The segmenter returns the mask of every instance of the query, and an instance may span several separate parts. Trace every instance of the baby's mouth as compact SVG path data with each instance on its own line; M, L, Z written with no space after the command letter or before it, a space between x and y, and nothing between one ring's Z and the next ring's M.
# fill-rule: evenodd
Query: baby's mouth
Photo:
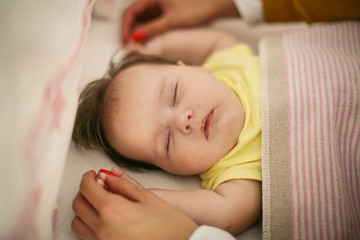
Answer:
M213 114L214 114L212 110L209 114L204 117L201 123L202 123L201 130L205 136L206 139L208 139L210 130L211 122L212 124Z

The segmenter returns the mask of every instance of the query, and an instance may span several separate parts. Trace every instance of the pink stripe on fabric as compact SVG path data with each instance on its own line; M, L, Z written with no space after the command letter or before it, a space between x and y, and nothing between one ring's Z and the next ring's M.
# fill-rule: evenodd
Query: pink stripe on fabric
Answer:
M311 139L312 132L316 132L316 129L320 129L320 133L324 133L323 116L323 111L318 111L317 109L324 104L323 99L322 91L318 91L318 95L316 90L319 89L318 83L321 78L321 66L318 64L320 56L317 56L314 61L308 51L304 51L302 55L306 55L303 60L308 61L309 65L309 71L313 74L304 82L311 82L312 88L312 94L311 94L313 98L312 103L309 98L305 99L304 103L308 106L310 110L307 118L308 123L313 123L313 128L308 128L307 136L307 140L310 146L314 146L315 157L312 157L310 152L306 159L310 159L314 158L316 163L320 162L324 163L325 152L323 147L324 145L324 134L319 135L315 133ZM324 198L325 206L327 206L329 201L328 199L327 186L327 175L323 173L323 181L319 180L318 186L323 185L324 192ZM325 217L325 222L329 222L329 217L326 211L319 211L319 218ZM313 36L317 42L321 42L321 39L316 39L320 36L315 32ZM326 228L326 232L325 236L330 235L328 226ZM304 45L309 47L308 39L304 39L305 41ZM311 188L309 194L313 195L315 192ZM325 207L319 204L318 209L322 209ZM316 52L316 48L312 48L310 52ZM326 166L323 164L322 168L325 173ZM320 227L320 236L322 237L323 233ZM311 224L316 224L313 217ZM320 149L318 146L317 142L320 142ZM320 215L323 212L325 212L325 216ZM309 161L310 166L314 161ZM311 184L312 179L308 180ZM308 229L306 230L309 232L312 230ZM304 88L303 91L308 92ZM319 71L315 71L316 68ZM313 206L316 203L312 203ZM308 58L310 60L305 60Z
M315 164L323 163L322 168L322 172L325 172L326 167L323 160L325 156L324 155L324 136L325 135L321 134L317 140L318 135L316 133L312 139L311 137L312 133L310 131L308 134L308 140L311 139L311 144L316 144L315 149L317 153L315 156ZM317 104L313 104L312 109L313 111L313 115L309 116L308 122L314 121L315 125L314 130L320 127L320 133L324 133L323 132L323 111L320 110L320 114L316 111L319 106L323 106L322 95L322 91L318 91L319 101ZM308 79L308 81L311 81L313 85L313 90L312 95L314 99L316 99L318 86L315 84L319 83L319 79L321 79L321 75L318 56L317 55L316 61L312 62L309 64L311 68L310 71L317 74L317 76L315 76L311 79ZM326 190L327 188L327 181L326 174L322 174L322 182L319 178L319 183L318 187L322 185L325 192L324 197L325 206L322 206L321 202L318 203L318 209L319 219L323 218L322 217L321 213L325 212L325 222L329 222L329 217L326 211L320 211L328 205L328 197L327 199L328 194ZM320 239L325 234L325 238L330 235L328 226L326 226L326 233L327 234L323 233L321 226L320 229ZM316 42L321 42L317 32L315 32L314 37ZM318 194L320 199L322 197L319 190ZM312 52L316 52L316 48L312 48ZM318 143L320 140L320 150L318 144ZM310 105L310 101L306 104ZM311 223L315 225L315 222ZM311 56L308 58L312 59ZM308 157L311 159L311 156ZM317 71L314 70L317 69ZM314 194L314 192L311 193Z
M307 197L308 199L307 193L304 186L304 181L300 181L300 178L304 180L304 176L306 176L305 171L305 161L301 161L301 159L305 158L305 143L304 134L300 134L300 151L298 152L299 156L299 158L297 158L297 163L299 164L299 168L301 169L298 179L298 186L304 198L303 200L304 208L307 209ZM304 121L303 121L306 116L305 111L304 104L300 104L304 101L304 91L300 91L300 96L299 100L301 101L295 103L296 105L300 105L300 129L304 129L305 127ZM301 228L297 229L301 232L299 232L299 236L301 236L302 229L304 229L305 237L306 238L308 238L307 230L307 226L308 227L306 214L303 215L299 214L299 216L301 224ZM303 89L303 84L304 82L300 80L304 77L303 71L301 71L302 75L298 75L301 77L298 82L299 86L298 84L299 89ZM303 54L299 52L296 57L298 57L302 55ZM299 62L302 60L299 58L297 58L297 62ZM300 39L298 38L298 40L302 40Z
M344 148L343 152L342 157L344 160L348 158L345 157L347 156L348 146L349 143L347 142L349 130L350 119L351 115L349 111L346 112L344 109L344 125L343 125L345 133L344 134L342 141ZM349 104L351 104L351 100L353 97L353 92L351 87L349 86L345 95L346 96L350 95L349 99L344 98L344 104L345 106ZM347 172L347 179L351 179L351 172L350 161L346 162L347 169L346 174ZM346 65L348 69L348 71L351 71L351 69L349 65L349 62L345 60L346 61ZM348 47L350 43L349 41L349 39L346 43L346 44ZM344 29L346 33L348 32L347 29ZM347 50L345 47L345 51L348 52ZM351 180L349 184L351 185ZM351 229L352 231L355 229ZM350 196L351 197L352 199L352 196ZM350 194L351 195L351 191Z
M355 185L354 189L357 194L356 195L356 202L355 202L358 207L360 206L360 161L355 161L353 167L354 172L355 176ZM354 66L353 66L355 73L355 83L356 95L359 96L360 94L360 85L356 80L356 79L360 79L360 56L358 55L357 55L353 57L356 59L356 63L354 60ZM354 35L354 40L352 52L355 53L359 53L360 51L360 38L359 40L360 32L360 27L358 26L356 27L354 23L354 27L351 30ZM354 158L360 156L360 154L357 153L360 147L360 132L358 128L358 135L355 139L355 135L353 142L355 143L354 148ZM356 110L356 116L360 115L359 113L360 105L360 101L358 97L355 108ZM360 227L360 214L359 214L357 215L356 216L356 225ZM360 230L357 226L357 235L360 239ZM353 131L356 131L355 127L354 125Z
M357 141L354 139L355 127L356 127L355 122L351 122L349 118L348 123L350 135L348 143L348 152L347 154L349 159L352 159L357 156L353 154L353 150L352 149L353 143ZM349 168L352 170L351 173L350 179L357 179L357 181L351 181L350 184L350 188L359 190L356 186L358 182L359 178L359 174L356 171L356 162L352 161L350 164ZM359 93L359 87L355 80L353 85L354 87L355 88L351 88L352 97L351 99L353 100L352 105L356 105L354 107L355 111L355 115L358 113L359 109L359 101L356 101L356 94L354 94L354 89L357 94ZM360 48L356 48L356 40L359 41L358 38L350 39L349 42L349 48L348 48L350 56L352 56L355 51L360 52ZM352 68L354 72L354 79L358 79L359 77L359 71L360 65L359 60L357 65L356 66L355 61L351 61ZM358 195L352 194L353 200L354 202L359 201ZM353 35L356 30L352 26L348 26L349 30ZM359 35L356 35L360 37L360 32ZM358 228L355 230L359 231ZM352 60L356 60L355 58ZM350 119L350 115L349 113L349 117ZM354 193L353 190L352 193Z
M330 155L329 159L331 160L332 159ZM331 174L334 172L330 171L330 175ZM336 219L337 218L333 219L336 220ZM336 222L335 225L336 227ZM336 237L336 232L335 235ZM327 90L326 92L328 92ZM331 153L331 152L330 151L330 153ZM332 187L332 189L333 189L333 188ZM334 217L334 214L333 215ZM336 231L336 228L335 229Z
M312 111L314 111L313 114L316 114L315 109L310 107L312 105L317 105L317 100L314 93L315 91L315 87L314 85L315 81L311 81L311 83L308 81L304 81L306 87L304 88L310 91L304 91L306 96L303 102L308 102L306 103L307 109L307 116L306 120L309 124L311 121ZM310 223L306 222L305 228L306 230L305 238L308 239L314 225L315 217L315 209L314 202L315 204L314 193L315 193L313 185L314 181L313 182L311 178L309 181L310 189L309 187L308 191L304 189L304 191L307 191L310 196L310 202L309 200L310 210L310 216L304 218L310 220ZM317 150L317 135L314 136L314 142L310 141L306 141L308 145L307 151L307 157L305 158L311 157L312 153L312 147ZM309 173L312 174L313 172L313 166L312 162L308 162L309 164ZM307 131L307 135L310 136L312 131L314 127L308 126ZM308 76L310 79L314 79L314 71L308 71L310 75ZM310 96L309 92L312 92L313 97L311 102L310 100ZM303 55L302 55L305 62L307 59L307 57L304 53ZM307 60L310 61L310 65L314 64L311 58ZM315 159L317 159L319 155L315 154ZM307 208L307 201L303 208ZM318 187L319 182L316 182ZM305 160L301 162L306 162ZM305 120L305 118L302 119Z
M353 177L355 185L353 187L353 192L355 192L354 197L354 203L360 206L360 189L359 185L360 179L360 168L356 169L356 161L352 161L352 165L351 165ZM359 84L355 79L360 79L360 57L358 54L356 58L355 55L351 65L354 70L354 74L356 76L352 79L356 81L354 81L355 97L360 95ZM350 52L351 50L353 57L353 53L360 53L360 42L359 38L360 34L360 26L357 30L354 23L350 31L356 37L350 38L354 40L352 41ZM352 146L354 146L354 149L358 149L360 145L353 145L354 141L356 144L355 135L354 135L356 128L356 121L354 121L351 130L350 145L349 154L349 158L354 159L358 156L355 154L355 150L352 150ZM358 97L354 107L355 109L355 116L358 116L360 105L360 101ZM360 226L360 215L355 215L356 221L355 226ZM356 227L357 236L360 236L360 228Z
M295 157L294 156L295 173L294 171L295 176L299 176L300 174L301 168L296 167L298 162L299 162L299 154L296 147L293 149ZM295 217L298 218L293 220L299 222L297 223L302 223L302 221L300 213L300 209L297 205L295 209L297 210ZM295 189L296 193L296 200L295 198L296 203L299 203L301 194L300 192L301 188L297 187ZM301 143L301 138L298 137L297 132L295 132L294 146L299 146ZM298 106L297 99L301 96L297 96L297 93L293 92L294 96L293 101L293 105ZM301 226L295 225L297 232L295 232L296 236L300 236L298 235L301 234L301 229L298 229L302 226L299 224ZM302 126L302 122L299 122L297 120L294 125L295 129ZM299 186L300 184L299 178L295 178L295 186ZM294 112L293 115L296 121L296 112L295 113L296 108L293 108ZM295 60L291 63L295 64ZM293 75L294 79L297 76ZM299 83L299 81L298 81L293 84L295 85L295 83ZM290 86L293 88L295 86ZM296 72L292 73L295 74L295 73ZM293 51L295 50L294 48Z
M325 28L315 28L311 31L301 34L293 34L283 37L283 48L285 53L287 82L288 112L289 137L288 141L289 153L289 165L291 198L292 239L310 239L316 236L320 239L336 239L343 237L355 239L360 237L358 227L360 222L359 217L360 186L359 179L359 160L356 159L360 142L360 136L357 122L352 118L358 116L360 104L356 97L359 93L360 62L359 57L360 48L359 39L353 36L345 41L343 37L360 32L360 25L353 23L348 25L338 24L330 30ZM334 113L332 107L338 105L340 110ZM340 137L339 142L332 143L335 137ZM344 72L351 73L350 77L342 76ZM349 81L353 83L353 87L349 87ZM340 146L339 152L335 146ZM345 178L345 183L340 179ZM345 82L346 88L342 88ZM344 108L350 104L350 108ZM340 131L341 135L336 134Z
M356 201L354 198L354 192L351 190L353 186L353 184L351 180L352 179L351 158L348 158L348 154L350 153L349 145L351 144L351 140L348 135L349 135L349 131L351 124L351 111L347 111L347 112L344 117L345 119L345 126L344 124L345 134L343 139L344 149L343 154L343 158L344 160L349 159L346 163L347 167L347 172L346 170L348 182L348 189L350 201L350 208L352 202ZM344 100L346 100L346 105L353 105L354 93L353 89L350 85L348 91L346 95L350 97L349 98ZM350 232L354 234L356 233L356 228L353 223L350 226ZM346 58L346 64L348 67L350 72L353 69L350 67L351 63ZM348 38L347 47L351 44ZM353 215L353 211L351 211L350 215ZM347 80L351 82L351 78ZM349 51L346 51L347 49L344 50L349 53Z
M330 141L331 137L329 136L331 127L330 122L329 122L325 120L326 126L327 127L323 129L323 132L327 132L328 136L326 140L324 137L324 141L322 146L326 145L325 144L325 140L327 143L327 149L329 149L329 157L330 161L334 159L331 153L332 146L330 145ZM328 93L332 91L331 90L328 85L325 89L326 101L322 104L327 106L326 107L326 119L331 119L330 112L330 104L329 106L330 100ZM329 193L327 193L327 196L329 196L331 204L330 209L334 209L333 207L335 204L335 198L333 190ZM330 189L334 190L334 184L333 179L334 175L333 173L333 169L330 167L331 171L330 172L330 178L329 176L330 184ZM337 226L337 220L335 216L335 212L334 210L332 215L327 216L327 220L330 221L330 217L332 222L334 222L334 225ZM329 225L328 224L327 229L330 235L330 228L334 231L333 235L337 237L337 228L333 228ZM321 59L322 57L322 63L326 63L326 62L323 55L319 52ZM329 38L325 36L325 40L323 37L323 44ZM325 77L327 74L327 72L324 72L322 77ZM325 155L325 148L323 147L322 149L322 150ZM325 157L324 155L323 162L327 162ZM325 84L328 84L328 81L325 81ZM325 186L325 189L328 190L327 186ZM330 162L330 166L334 164ZM327 215L330 212L326 211ZM323 70L325 71L325 67Z
M351 223L351 217L350 219L351 212L347 203L347 199L345 198L344 206L345 210L344 222L346 226L349 226L350 221ZM338 53L339 57L339 64L341 72L349 71L348 70L345 64L344 63L344 62L341 55L341 49L337 48L333 49ZM342 94L341 93L341 88L339 88L339 87L341 83L340 78L341 77L337 78L338 99L338 108L341 109L345 109L340 106L342 101L340 98ZM336 46L339 46L342 42L343 41L341 37L342 35L343 37L346 33L342 31L344 29L340 28L338 36L339 36ZM339 121L338 126L343 126L344 118L344 112L340 111L337 112L339 112L339 116L338 117ZM346 186L342 181L342 195L347 198L347 195L345 191L346 190ZM342 151L340 148L337 156L339 157L342 155ZM341 170L341 176L345 175L347 173L344 173L343 169L339 169ZM344 231L348 230L344 227ZM338 143L341 145L342 143L343 142Z
M348 214L348 221L352 223L350 223L348 229L349 234L352 234L352 236L355 236L358 228L353 222L354 214L352 203L354 202L353 191L351 190L352 186L352 180L351 158L349 161L345 162L347 158L348 146L350 143L350 141L347 141L348 137L349 128L351 112L350 111L346 112L344 109L343 114L343 123L339 126L344 128L343 136L340 140L340 144L345 147L343 148L341 154L341 159L344 159L343 165L346 166L344 173L346 177L347 181L346 187L348 200L346 205ZM343 61L344 67L346 71L351 72L352 68L351 69L352 62L347 57ZM348 41L345 46L343 50L347 55L351 56L352 54L351 50L348 47L352 44ZM353 89L349 86L346 93L343 95L347 96L350 94L349 102L354 96ZM343 28L344 34L348 34L352 31L345 28ZM345 97L343 100L343 105L350 104ZM347 81L351 81L351 77L345 80Z
M298 146L298 140L297 131L295 131L291 128L297 128L297 121L294 121L293 116L295 116L293 105L296 105L297 94L295 90L294 92L293 82L287 81L287 85L288 87L287 92L289 101L288 108L289 116L288 125L291 132L294 132L294 140L291 134L289 134L289 147L288 145L289 153L289 159L294 159L294 162L297 163L297 149L293 146ZM293 177L299 175L298 168L294 167L293 165L289 164L290 178L290 189L291 193L290 198L292 203L300 203L300 188L295 187L299 185L299 179ZM301 222L300 215L300 208L295 205L297 204L291 204L291 217L292 221L291 224L292 232L292 236L298 238L300 230L297 230L299 226L295 224L296 221ZM293 71L295 68L295 62L292 57L288 59L290 60L285 62L286 66L287 75L295 79L297 74ZM283 43L289 51L289 54L296 56L296 53L292 53L296 50L288 46L289 44L291 47L291 41ZM292 154L295 154L294 158ZM291 123L296 122L293 124Z
M339 198L339 199L336 205L341 207L341 209L336 208L339 216L339 220L341 227L341 229L345 229L345 220L343 214L344 210L345 212L345 207L344 207L342 194L338 194ZM332 63L330 67L335 70L335 79L339 79L340 77L339 68L335 66L337 66L338 65L336 60L329 55L331 54L327 54L328 61ZM338 38L339 34L338 35L332 38L327 38L326 47L329 48L333 46L337 46L339 44L337 44L339 40ZM337 177L336 186L339 192L342 189L340 179L341 178ZM338 102L340 94L337 94L337 100L335 100L335 96L333 96L332 100L333 106L336 106L336 102ZM331 84L331 89L335 90L337 85L339 85L334 82L336 80L332 79ZM333 147L334 151L334 156L336 156L339 154L337 150L339 149ZM341 174L337 168L334 170L336 170L335 175L338 176ZM335 122L338 122L339 117L337 113L335 116ZM333 132L333 136L335 134L333 129L329 129L328 131Z
M37 231L36 225L34 221L36 213L36 209L39 207L40 201L41 196L43 192L43 190L39 184L34 185L30 189L26 189L28 198L22 202L18 216L16 216L14 227L9 232L7 236L4 236L6 240L38 239L39 239L39 235Z
M292 124L293 109L291 108L292 104L292 96L296 95L292 91L292 89L290 81L286 81L286 88L287 98L289 103L287 108L288 114L289 112L288 123L289 131L293 132L292 129ZM296 235L295 234L295 229L294 224L295 220L294 211L295 213L294 204L290 204L291 220L291 228L292 236ZM293 193L296 189L292 188L295 184L293 178L294 172L291 164L289 164L289 174L290 192ZM291 68L292 70L294 65L293 65L290 57L287 62L286 60L285 63L285 72L286 76L292 76ZM291 138L292 134L289 134L288 137L288 158L292 160L292 146L294 146L293 139ZM283 48L283 52L286 52L287 49L289 55L291 53L291 49L288 45L288 41L284 41L284 39L283 38L282 44ZM290 194L290 199L291 203L295 203L294 194ZM294 134L295 136L296 139L296 130Z
M59 121L66 104L63 96L61 88L63 80L65 79L85 42L87 30L90 21L92 9L92 0L88 0L88 3L84 7L82 14L82 24L81 28L79 41L73 53L67 61L56 71L54 75L49 81L45 89L44 93L44 97L41 105L30 127L26 138L24 155L25 159L32 159L33 150L45 121L47 112L54 111L53 114L52 125L50 131L61 131L60 123ZM55 94L55 99L51 99L51 96Z
M351 166L351 162L355 162L355 159L346 153L351 150L348 146L350 144L351 146L352 139L347 139L348 133L351 128L350 125L349 118L351 114L351 111L348 111L346 119L348 120L343 125L344 128L346 128L345 135L341 141L342 146L346 146L343 152L343 159L345 160L347 156L350 156L349 161L346 166L345 173L347 177L347 182L345 190L353 197L349 199L347 204L349 213L349 221L351 221L348 232L352 233L353 240L359 237L358 223L358 219L355 223L353 219L358 217L354 211L354 203L356 203L356 199L353 198L354 189L347 187L352 184L352 176L353 170ZM349 72L354 71L354 59L346 58L343 62ZM350 49L351 43L347 42L346 46L349 47L344 49L349 57L355 53ZM349 89L351 95L352 95L349 99L351 102L354 98L353 89L351 86ZM359 78L348 77L347 81L351 82ZM354 28L350 28L352 29L348 29L347 33L353 33ZM357 85L356 80L353 84ZM352 123L355 124L355 122ZM356 211L356 205L355 208Z
M336 211L333 211L332 218L334 219L335 225L336 227L337 225L337 215L339 215L339 222L341 226L341 229L345 229L343 211L346 209L339 210L339 208L335 208ZM333 57L328 53L325 54L325 55L327 62L331 62L331 69L334 69L335 78L338 79L340 78L339 71ZM339 173L336 168L335 170L330 172L331 188L332 189L338 189L337 193L341 188L340 186L341 184L338 177L338 181L334 182L334 177ZM335 206L343 206L342 202L343 202L341 193L338 195L340 199L336 200L335 194L336 194L333 190L332 195L332 201L335 202ZM327 37L326 40L326 48L330 48L334 46L338 46L338 44L334 44L333 39L335 39L331 37ZM335 150L333 155L332 156L333 151L329 152L331 153L330 158L329 156L330 162L332 159L331 165L336 165L335 158L336 154ZM334 133L329 123L327 131L332 134L334 137ZM331 80L330 85L331 83L330 90L335 89L334 82L334 80ZM327 118L330 119L329 109L327 112ZM335 236L338 236L337 228L335 228ZM335 101L332 101L333 106L335 106ZM327 97L327 101L331 101L331 99ZM334 118L335 122L337 117ZM334 100L334 95L333 98Z
M313 71L304 69L304 78L299 79L300 82L304 82L301 93L301 102L306 104L301 104L302 108L304 108L303 105L307 106L307 111L303 115L302 120L305 131L306 129L306 134L302 134L302 145L306 147L306 143L308 144L308 148L301 148L304 153L302 159L306 159L311 157L311 153L310 148L315 145L312 141L308 141L307 138L311 133L313 126L310 124L312 116L312 111L314 108L310 109L310 105L317 106L317 99L313 98L311 102L309 98L310 96L309 92L313 92L315 88L313 85L314 81L301 81L304 79L314 79ZM308 203L309 195L310 197L313 189L307 187L313 183L312 179L306 179L307 181L303 187L303 191L305 196L304 201L304 208L308 210L308 205L312 205L311 199ZM311 229L312 224L309 224L309 220L311 223L316 215L309 214L309 209L304 216L304 221L305 239L309 239L309 233ZM302 168L303 176L307 176L311 177L311 175L305 173L311 173L310 169L313 163L306 161L302 161ZM302 65L309 60L311 64L312 59L309 59L305 51L299 51L299 56L301 56L300 61L304 63L300 64ZM307 39L303 38L299 38L300 45L306 43ZM317 137L315 134L315 140ZM307 167L309 169L307 172ZM317 158L317 155L314 156Z
M358 194L357 195L358 205L360 205L360 174L358 170L356 173L356 182L355 180L356 185L355 187ZM359 131L357 137L354 136L355 141L354 150L354 157L358 156L358 152L359 148L355 146L360 146L360 135ZM356 75L355 78L358 79L360 78L360 58L358 55L356 59L357 63L355 67L354 67ZM354 47L353 52L360 52L360 39L359 37L355 38ZM358 101L357 101L355 109L356 109L356 115L360 114L358 113L360 108L360 102ZM357 29L352 32L356 36L360 36L360 28L355 28ZM357 94L358 93L360 92L360 88L359 84L355 84ZM354 168L355 169L360 170L360 164L359 162L357 166L355 161ZM358 223L360 226L360 216L358 216ZM353 131L355 130L354 128Z
M331 128L331 123L328 121L324 121L326 126L323 130L324 134L326 132L328 136L326 140L328 144L329 154L330 166L336 164L334 161L335 157L332 154L332 148L330 140L333 138L331 134L332 133ZM325 98L326 101L321 105L326 105L326 119L331 119L332 117L330 114L331 109L330 108L333 104L330 105L331 101L329 94L332 92L329 81L324 81L326 85L325 92L326 97ZM328 222L330 218L336 227L332 229L334 231L333 235L336 236L338 235L337 228L337 221L336 212L337 208L332 212L331 216L327 216ZM331 58L326 52L319 52L318 53L321 59L321 62L325 64L329 62ZM334 190L339 188L337 185L335 189L334 178L334 170L330 167L331 169L329 178L330 182L330 189ZM332 191L328 194L331 194L330 199L331 204L330 209L335 209L331 206L337 206L336 202L335 193L336 192ZM323 29L322 37L323 36L322 42L326 45L330 42L327 40L332 39L325 34ZM323 76L327 76L327 71L323 67ZM328 233L330 234L330 226L327 226ZM325 164L326 159L324 155L323 161ZM324 146L322 150L324 154L325 152ZM325 145L325 138L323 143ZM327 189L326 185L324 189ZM320 125L323 126L323 124Z

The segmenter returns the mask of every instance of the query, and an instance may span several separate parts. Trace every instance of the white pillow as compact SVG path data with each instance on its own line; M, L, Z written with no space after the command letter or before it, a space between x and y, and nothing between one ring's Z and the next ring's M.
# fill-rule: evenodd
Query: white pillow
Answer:
M1 215L0 220L0 239L51 239L53 235L53 228L56 215L56 201L63 171L66 155L69 147L76 110L84 55L83 47L85 43L92 12L93 0L66 0L56 1L34 0L30 1L12 0L1 0L0 5L0 72L1 76L0 87L0 116L1 120L0 129L1 138L0 151L0 167L1 171L0 192Z

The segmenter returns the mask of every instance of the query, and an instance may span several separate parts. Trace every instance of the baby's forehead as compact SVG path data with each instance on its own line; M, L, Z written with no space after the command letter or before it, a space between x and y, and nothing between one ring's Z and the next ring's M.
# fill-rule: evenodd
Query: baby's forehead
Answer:
M137 79L142 77L147 72L151 69L150 67L144 64L137 64L125 68L125 69L120 70L114 77L112 81L111 88L121 87L122 83L123 83L126 81L133 81Z
M112 81L113 82L113 86L112 87L120 86L126 81L134 81L139 80L145 78L156 77L154 78L159 77L168 69L175 66L175 65L166 64L146 63L137 63L139 64L132 65L127 67L116 74Z
M167 64L137 63L139 64L132 65L122 70L117 73L109 84L106 93L106 98L114 100L118 100L124 93L123 91L129 91L128 87L134 88L138 87L138 84L132 84L130 83L136 83L138 79L141 83L145 79L150 80L145 82L152 84L152 83L156 84L156 82L151 80L150 75L154 76L153 74L161 76L161 69L165 69L172 65L163 66Z

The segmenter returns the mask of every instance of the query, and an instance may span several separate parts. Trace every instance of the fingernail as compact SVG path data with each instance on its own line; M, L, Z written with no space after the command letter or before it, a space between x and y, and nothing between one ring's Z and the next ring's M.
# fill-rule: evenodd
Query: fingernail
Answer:
M141 41L145 39L145 32L141 30L137 30L133 32L131 36L134 41L137 42Z
M97 182L100 186L104 186L104 182L100 179L95 180L97 181Z
M117 176L115 174L110 171L104 169L100 169L99 171L111 176Z

